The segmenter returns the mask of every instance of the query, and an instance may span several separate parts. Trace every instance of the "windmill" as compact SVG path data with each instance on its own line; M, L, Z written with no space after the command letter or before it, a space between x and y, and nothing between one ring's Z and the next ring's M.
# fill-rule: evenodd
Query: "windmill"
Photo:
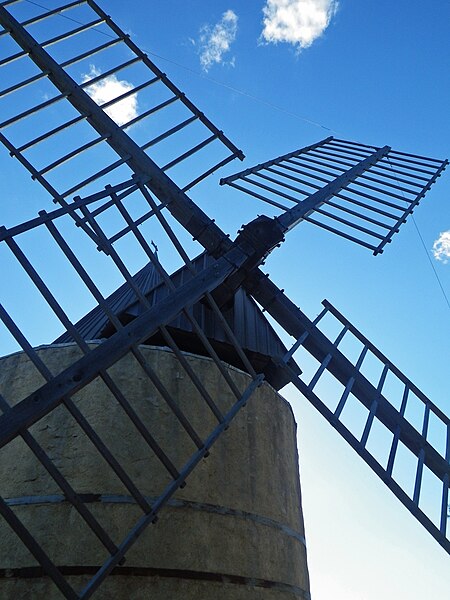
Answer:
M24 166L58 206L0 230L4 263L15 285L36 302L37 319L47 319L45 336L36 342L25 315L11 314L11 297L0 307L0 317L14 349L22 349L3 362L13 374L1 388L0 445L11 465L22 446L34 457L40 478L49 478L60 492L43 494L38 482L32 494L15 497L1 490L0 513L38 565L22 568L21 577L49 577L65 598L87 598L101 590L109 573L125 572L124 561L147 529L161 519L154 529L162 534L172 526L161 509L176 506L176 494L199 469L245 405L250 406L265 380L278 389L290 381L312 403L448 553L450 546L447 517L450 470L450 429L448 417L432 402L329 302L313 322L258 268L291 229L305 220L380 254L445 168L448 162L329 137L307 147L224 178L221 182L267 203L274 216L260 216L244 226L233 242L187 194L195 185L242 153L149 59L94 1L88 0L22 15L21 3L11 0L0 4L1 37L6 49L0 60L5 82L0 94L7 112L0 125L0 139L12 156ZM128 501L137 511L119 542L97 511L98 503L119 504L118 495L103 498L77 487L49 448L59 436L55 427L62 412L83 439L126 489ZM54 536L55 523L49 515L49 540L33 534L33 518L23 518L23 506L34 503L46 507L69 503L102 548L104 562L77 571L51 559L44 544L64 546L63 536ZM121 377L124 363L142 385L154 385L177 424L176 437L185 436L184 457L174 451L175 440L151 429L151 413L143 416L124 391ZM160 490L151 497L134 482L135 471L123 467L123 458L110 451L115 437L129 436L129 429L120 429L108 404L101 400L100 386L113 398L134 434L123 452L145 449L147 465ZM201 402L203 413L195 417L190 406L176 402L168 380L152 365L154 347L169 348L172 373L187 382ZM395 479L400 448L413 455L416 467L412 494ZM370 451L367 443L376 425L390 435L385 464L381 464ZM221 399L213 396L205 382L210 370L199 372L192 354L206 357L220 381ZM364 427L358 437L341 420L351 402L365 413ZM438 492L431 508L421 502L425 471L436 480ZM286 349L258 308L262 307L295 342ZM113 97L98 99L105 82L121 83L122 73L128 83ZM318 365L310 381L302 377L302 353L309 354ZM423 408L419 429L406 418L411 402ZM320 388L326 377L340 390L335 398L321 395ZM245 326L249 318L265 341L253 345ZM327 318L340 326L336 338L330 339L321 328ZM342 345L350 338L360 350L352 361ZM119 119L113 109L132 101L128 117ZM33 347L55 339L56 359L43 348ZM364 371L369 357L378 363L377 376ZM91 308L79 315L77 304L89 295ZM37 265L36 248L52 250ZM106 414L112 416L109 429L98 430ZM75 589L72 579L82 574L83 587ZM430 442L430 429L439 433L440 443ZM143 108L138 113L132 108L137 96ZM396 386L401 392L393 399L387 392ZM134 257L137 252L144 262L137 270ZM41 432L54 429L54 441ZM75 399L84 393L84 410ZM93 56L102 67L89 68ZM32 374L19 369L24 361ZM298 585L294 593L308 595ZM113 431L105 443L104 430ZM23 69L11 69L20 60ZM150 243L157 238L158 252ZM230 363L239 374L230 374Z

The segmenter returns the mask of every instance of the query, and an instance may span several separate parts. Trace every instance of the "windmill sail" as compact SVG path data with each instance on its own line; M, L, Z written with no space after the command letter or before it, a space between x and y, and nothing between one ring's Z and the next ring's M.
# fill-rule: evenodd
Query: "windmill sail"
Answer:
M60 373L45 348L35 349L5 307L0 303L0 318L11 337L28 358L35 371L32 380L45 382L37 387L25 386L25 397L12 407L8 395L8 382L3 382L5 389L0 397L2 413L0 417L0 450L25 453L27 446L35 456L35 468L45 480L45 470L63 493L62 499L69 501L102 546L103 562L84 589L78 595L41 545L13 511L21 499L0 499L0 513L66 598L89 598L146 529L155 520L158 514L200 461L207 456L211 447L262 382L265 375L256 372L211 294L226 280L228 292L234 275L244 274L263 259L266 253L259 246L252 257L250 240L269 234L264 218L262 231L259 219L242 231L229 251L197 273L186 256L186 269L191 275L180 280L170 278L145 240L134 227L133 232L169 291L152 305L110 244L108 248L110 260L123 276L141 307L140 314L128 324L123 324L89 274L80 257L80 239L71 247L60 233L68 221L72 225L72 212L83 206L79 202L49 213L42 212L38 218L14 228L0 230L2 250L7 248L14 263L24 271L55 320L66 329L74 344ZM90 453L89 442L97 452L97 469L109 468L117 477L126 492L142 511L120 543L113 543L111 533L100 524L89 507L90 497L77 492L35 435L33 425L41 423L43 431L49 427L49 421L41 421L58 410L63 411L79 435L84 435L83 453ZM69 288L83 287L93 296L115 330L112 336L98 342L88 343L74 325L67 310L51 291L46 279L33 264L33 251L24 250L29 235L34 236L39 232L55 243L65 263L64 272L76 272ZM95 430L86 414L89 410L75 393L85 391L84 399L98 394L98 385L106 387L110 400L106 413L115 410L115 428L124 429L133 441L131 449L125 437L120 452L126 455L136 453L136 460L148 455L153 478L160 482L159 496L150 500L136 485L131 474L121 466L121 462ZM151 430L121 387L119 377L124 361L138 369L139 378L155 389L171 414L169 427L186 438L184 456L173 457L173 447L163 447L158 441L159 433ZM157 333L173 353L176 371L183 372L192 384L202 416L201 423L192 424L192 402L183 408L176 403L166 381L156 374L141 344ZM236 383L192 313L192 306L201 301L205 302L221 323L223 332L249 376ZM219 378L222 398L214 399L202 373L195 369L167 328L182 313L208 359L208 379ZM9 476L2 477L2 493L8 497ZM167 231L174 240L174 250L182 252L170 227L166 224ZM7 374L9 361L21 360L20 354L5 358ZM266 250L274 247L282 238L275 235ZM80 228L81 242L92 244ZM39 499L40 503L53 502L49 497ZM47 314L47 328L52 326Z
M323 301L324 311L312 322L279 291L267 310L298 340L285 356L280 367L295 356L300 365L305 366L305 357L299 355L303 351L312 358L315 366L309 374L296 375L289 367L285 368L295 386L342 436L446 551L450 554L449 501L450 461L450 419L409 379L328 301ZM331 317L339 327L333 339L329 339L320 329L322 323ZM354 354L351 358L345 353L344 346ZM407 471L410 479L402 476Z
M106 185L118 185L134 176L150 189L165 207L174 194L181 194L236 157L243 159L243 154L168 78L129 38L94 1L88 0L68 4L49 11L38 10L38 14L20 23L13 15L16 3L0 6L0 22L4 28L0 33L0 41L5 45L0 63L4 76L4 87L0 91L1 111L6 117L0 124L0 139L9 151L49 193L54 201L64 205L78 194L89 195ZM86 214L73 213L75 220L95 239L95 235L85 222ZM141 214L141 223L149 216ZM48 30L56 34L48 38Z
M309 222L372 250L375 256L381 252L420 202L448 164L447 160L440 160L394 151L388 146L381 148L329 137L320 142L253 167L222 179L220 185L228 185L283 211L277 217L287 230L302 220Z

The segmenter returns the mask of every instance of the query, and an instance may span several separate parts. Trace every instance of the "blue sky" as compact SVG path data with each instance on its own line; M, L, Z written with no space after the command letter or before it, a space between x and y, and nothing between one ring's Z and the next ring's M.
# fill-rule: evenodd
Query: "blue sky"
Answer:
M151 9L140 8L149 17L143 25L135 15L121 15L116 3L111 3L111 10L131 31L164 69L245 152L249 166L314 142L330 135L438 158L449 157L450 121L448 114L450 91L450 3L438 0L426 4L416 1L340 1L322 32L306 49L300 46L310 40L310 29L304 33L299 23L284 34L292 41L266 42L263 37L263 2L153 2ZM446 293L450 297L450 265L434 260L431 247L440 234L450 229L449 175L447 171L414 214L426 251L411 218L383 255L374 258L370 252L305 224L290 234L283 247L269 259L267 268L274 280L310 315L318 314L322 298L328 298L440 406L448 413L450 311L430 264L430 257ZM299 427L299 449L312 591L314 600L374 600L381 597L413 600L448 597L448 556L311 407L289 391ZM191 194L229 232L264 208L233 190L215 188L213 176L210 184ZM205 39L223 34L212 50L229 46L222 54L211 50L205 55ZM317 17L331 2L310 2ZM227 174L242 169L234 163L224 170Z
M414 0L339 0L240 1L176 0L128 1L110 0L101 4L134 40L246 155L246 167L308 145L329 135L442 159L450 157L450 120L448 114L450 91L450 2L441 0L425 3ZM267 262L267 269L276 283L311 317L320 311L320 301L326 297L448 414L450 309L433 271L432 263L446 295L450 299L450 265L433 257L433 243L450 228L450 175L446 171L409 221L382 255L374 258L369 251L302 223ZM380 597L414 600L448 597L448 556L409 514L307 402L287 390L298 420L300 461L313 600L374 600ZM218 187L219 178L243 168L236 160L190 193L192 198L230 234L266 208L231 189ZM30 184L24 171L3 152L0 156L0 167L6 175L0 180L0 192L10 198L0 220L9 225L34 216L44 202L36 184ZM8 176L22 182L11 190ZM284 26L279 6L284 6L287 22Z

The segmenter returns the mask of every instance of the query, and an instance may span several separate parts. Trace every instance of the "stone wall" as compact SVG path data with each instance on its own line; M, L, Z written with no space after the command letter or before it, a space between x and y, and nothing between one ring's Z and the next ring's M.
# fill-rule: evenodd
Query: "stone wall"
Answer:
M129 552L124 565L116 569L93 597L117 600L176 600L285 600L310 598L299 481L295 423L289 404L266 383L256 391L212 449L210 457L202 461L160 515L158 522L149 526ZM106 551L21 438L0 449L0 495L9 499L13 509L78 591L108 556ZM117 545L144 514L64 406L60 406L30 428L34 436L79 495L85 494L86 505ZM159 495L171 479L134 427L100 377L73 397L77 406L139 488L150 500ZM178 469L195 450L195 446L131 354L107 371ZM6 600L23 598L52 600L62 596L5 522L0 521L0 598ZM217 422L171 351L142 346L143 354L203 440ZM44 383L25 355L20 353L0 359L0 391L12 405ZM211 360L187 354L187 359L223 412L236 400ZM39 348L38 353L54 375L72 363L80 353L75 345ZM244 389L251 379L231 366L229 372L239 389Z

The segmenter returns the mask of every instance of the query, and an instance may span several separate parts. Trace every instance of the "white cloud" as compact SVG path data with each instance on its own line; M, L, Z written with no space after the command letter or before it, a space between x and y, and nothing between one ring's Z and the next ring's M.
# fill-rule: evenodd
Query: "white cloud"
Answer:
M438 239L434 241L433 248L433 254L435 259L440 261L446 264L450 258L450 230L440 233Z
M261 37L264 41L273 43L286 42L295 46L300 50L308 47L319 37L323 34L337 10L338 0L267 0L263 10L264 17L263 22L264 26Z
M133 85L125 80L119 80L116 75L111 75L86 87L85 90L90 97L99 105L103 104L133 89ZM133 94L106 108L105 111L118 125L122 125L133 119L138 115L137 94ZM82 77L82 82L85 83L101 74L101 72L93 66L90 66L90 72Z
M223 56L230 51L231 45L236 39L238 17L232 10L227 10L222 16L221 20L215 26L205 25L200 32L200 62L202 67L206 72L214 64L225 64ZM234 57L227 63L234 66Z

